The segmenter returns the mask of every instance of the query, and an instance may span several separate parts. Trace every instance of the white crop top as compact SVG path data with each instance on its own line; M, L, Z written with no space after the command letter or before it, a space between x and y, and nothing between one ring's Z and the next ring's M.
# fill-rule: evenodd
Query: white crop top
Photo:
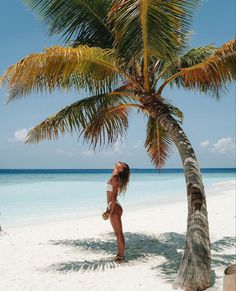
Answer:
M113 191L113 187L112 184L108 184L107 182L106 187L106 191L112 192Z

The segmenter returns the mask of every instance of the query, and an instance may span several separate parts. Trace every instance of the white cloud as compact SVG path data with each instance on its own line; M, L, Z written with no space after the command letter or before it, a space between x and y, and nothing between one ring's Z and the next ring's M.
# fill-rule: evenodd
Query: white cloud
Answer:
M91 158L95 158L94 157L101 159L105 159L109 158L123 155L128 156L130 156L134 154L133 152L134 150L134 146L130 146L123 142L123 141L120 137L110 148L104 149L101 151L98 150L94 152L93 150L86 150L81 152L80 155ZM136 146L139 146L139 140L137 144Z
M56 152L61 155L64 155L70 157L74 157L75 155L75 153L63 150L64 149L57 149Z
M223 154L234 154L236 149L235 142L231 137L220 138L215 144L209 144L211 143L207 140L204 141L200 143L200 146L208 150L209 152Z
M122 139L118 139L112 146L112 151L113 151L117 153L123 152L123 149L124 151L127 147L127 146L126 144L122 142Z
M14 137L12 138L8 138L8 142L22 142L20 143L24 142L29 130L30 129L22 128L24 129L19 129L14 132Z
M135 144L129 145L128 145L125 143L124 143L122 138L118 138L116 142L110 147L109 146L106 150L105 147L102 151L96 150L97 151L90 150L86 150L81 152L80 155L85 157L92 158L96 157L97 158L102 159L106 159L114 157L129 156L133 156L134 154L134 149L135 149L139 148L142 144L142 142L141 140L137 140Z
M222 138L217 141L218 142L214 144L211 150L221 154L225 154L230 153L228 154L235 153L236 146L235 148L235 143L232 138L228 137L226 138Z
M97 153L97 156L100 158L107 158L119 155L129 155L129 151L127 145L121 141L123 140L122 139L118 139L111 147L112 148L108 148L108 149L101 152Z
M207 140L205 140L201 142L200 145L200 146L204 148L205 147L206 147L211 143Z
M137 140L136 144L134 144L133 148L137 149L138 148L141 146L141 140Z
M94 156L95 152L94 154L94 151L90 150L87 150L80 153L82 154L80 155L88 157L93 156Z

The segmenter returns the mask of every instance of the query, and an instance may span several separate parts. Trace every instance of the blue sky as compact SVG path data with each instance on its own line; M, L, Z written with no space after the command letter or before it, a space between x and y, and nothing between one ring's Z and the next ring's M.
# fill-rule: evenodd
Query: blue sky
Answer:
M0 88L0 168L111 168L116 160L122 160L128 162L132 168L153 168L144 148L146 120L141 115L131 114L130 125L125 139L119 141L111 148L94 152L74 136L68 134L55 141L46 141L39 144L25 145L23 139L27 130L67 105L85 96L76 92L55 92L51 94L34 94L6 105L5 98L7 93L5 88ZM195 92L166 89L163 94L184 112L184 123L182 127L188 136L194 148L201 167L235 167L235 90L235 86L232 85L228 93L223 95L220 101L217 101L210 96L200 94ZM0 12L1 51L0 74L4 73L5 69L31 52L40 52L43 48L62 43L59 37L46 37L46 27L42 25L33 12L25 7L20 1L14 0L9 1L3 0ZM200 8L196 11L193 23L193 34L190 47L196 47L212 43L218 46L235 37L235 5L234 0L209 0L203 1ZM164 168L181 168L182 164L177 151L174 148Z

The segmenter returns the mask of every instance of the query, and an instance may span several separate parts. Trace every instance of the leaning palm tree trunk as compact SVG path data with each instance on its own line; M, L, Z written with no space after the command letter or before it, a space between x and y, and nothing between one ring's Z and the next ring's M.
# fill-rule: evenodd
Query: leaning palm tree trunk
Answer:
M154 111L153 108L149 107L150 114L161 124L177 147L181 157L184 169L187 189L188 213L186 239L185 247L180 266L174 285L175 288L179 287L187 291L197 291L204 290L210 286L210 270L211 258L209 232L206 198L200 170L194 151L186 135L178 123L170 114L166 113L164 109L160 107Z

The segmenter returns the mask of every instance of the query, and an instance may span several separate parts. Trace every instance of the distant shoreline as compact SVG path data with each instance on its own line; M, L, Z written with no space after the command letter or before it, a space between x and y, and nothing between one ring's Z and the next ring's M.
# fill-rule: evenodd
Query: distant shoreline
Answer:
M109 173L113 170L111 169L0 169L0 174L54 174L70 174L85 173L90 174ZM184 173L184 172L183 168L166 168L162 169L144 168L135 168L131 169L132 174L133 173ZM201 172L204 173L236 173L236 168L201 168Z

